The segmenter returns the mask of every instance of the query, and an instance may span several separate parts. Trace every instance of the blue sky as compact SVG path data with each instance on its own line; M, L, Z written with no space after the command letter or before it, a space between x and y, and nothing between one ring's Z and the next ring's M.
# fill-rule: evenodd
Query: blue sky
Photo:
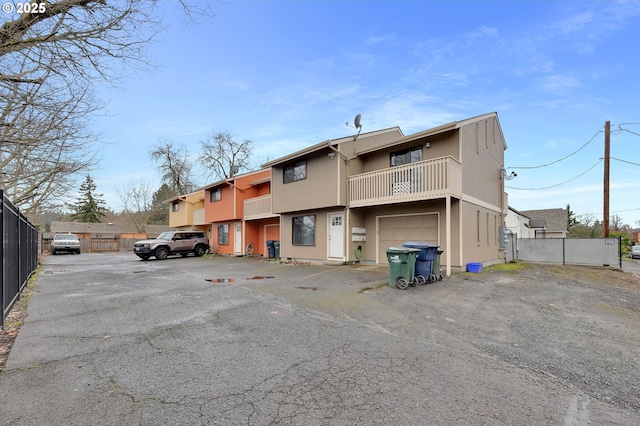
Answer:
M116 189L143 180L159 187L160 177L148 155L151 146L163 137L187 145L195 158L199 142L216 131L228 131L238 139L248 139L254 142L255 164L259 164L322 141L354 133L344 124L360 112L364 132L400 125L405 135L496 110L506 139L505 166L519 175L507 182L510 205L519 210L567 207L579 214L591 213L602 220L604 122L611 121L611 190L611 211L633 227L640 218L640 73L640 1L277 1L230 0L211 4L215 15L206 21L187 25L174 4L163 4L167 28L147 53L161 66L149 72L133 74L119 89L101 87L98 93L108 104L104 116L95 118L94 127L104 135L98 146L102 162L92 174L109 207L120 210ZM551 166L528 169L520 168L550 164L584 147L575 154ZM199 184L208 184L202 175Z

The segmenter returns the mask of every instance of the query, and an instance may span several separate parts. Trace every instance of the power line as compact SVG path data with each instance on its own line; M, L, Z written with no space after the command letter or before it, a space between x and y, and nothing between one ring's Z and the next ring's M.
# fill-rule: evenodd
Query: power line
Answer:
M610 159L611 159L626 163L638 166L640 166L640 164L638 163L631 162L626 160L619 159L614 157L610 157Z
M561 183L546 187L534 188L522 188L507 186L505 185L506 188L518 190L543 190L552 188L560 186L571 182L579 178L597 166L602 160L602 158L601 158L593 165L588 169L582 173L575 177L571 179Z
M555 164L564 160L574 155L580 151L584 148L596 138L596 136L603 132L604 131L597 131L593 136L593 137L577 150L566 156L558 160L548 163L540 165L534 166L507 167L509 168L506 169L533 169L545 167Z
M635 135L640 136L640 134L621 127L619 127L619 131L625 131L627 132Z

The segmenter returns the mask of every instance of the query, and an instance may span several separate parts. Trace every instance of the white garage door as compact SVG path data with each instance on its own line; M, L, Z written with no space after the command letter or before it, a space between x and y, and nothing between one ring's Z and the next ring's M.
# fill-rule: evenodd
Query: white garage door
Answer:
M411 241L438 245L438 214L423 214L421 215L411 215L384 217L378 217L378 263L383 264L387 264L387 256L386 251L388 247L400 247L404 242Z

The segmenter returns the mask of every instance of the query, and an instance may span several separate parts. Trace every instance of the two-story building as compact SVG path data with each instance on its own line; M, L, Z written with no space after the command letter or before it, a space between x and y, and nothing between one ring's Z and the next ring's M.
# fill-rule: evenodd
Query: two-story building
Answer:
M491 263L504 261L504 254L498 241L499 227L504 225L507 206L504 190L504 152L507 147L496 112L458 121L406 136L398 127L320 143L264 164L272 170L272 211L280 215L280 255L287 258L387 263L386 249L412 240L437 245L444 251L441 260L449 276L452 268L463 268L469 262Z
M210 242L212 252L219 254L234 255L259 255L268 256L266 245L266 240L280 240L280 229L279 218L277 214L272 213L271 196L271 169L263 169L216 182L204 187L204 220L212 226Z
M200 189L191 193L177 196L163 202L169 205L169 227L180 230L196 230L206 232L211 239L211 225L205 221L204 201L205 193L203 189Z

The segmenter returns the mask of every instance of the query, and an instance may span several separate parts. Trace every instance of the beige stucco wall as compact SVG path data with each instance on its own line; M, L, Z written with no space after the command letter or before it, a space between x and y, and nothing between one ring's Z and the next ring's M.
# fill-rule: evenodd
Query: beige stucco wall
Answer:
M328 250L327 243L327 217L329 213L335 211L330 209L322 209L320 210L310 210L289 214L282 214L280 217L280 233L281 237L280 244L280 255L282 258L303 259L323 260L327 259ZM292 245L292 239L293 227L292 225L293 217L301 216L316 215L315 225L315 245L310 246Z
M349 213L348 238L350 250L348 260L356 260L353 256L353 250L360 244L363 248L362 262L376 262L376 257L378 250L377 244L378 228L378 218L382 216L392 216L433 213L437 213L439 218L439 240L440 250L447 251L451 249L451 253L458 253L460 244L459 229L459 201L453 198L451 208L451 243L450 248L446 242L446 216L444 200L434 200L422 202L380 206L358 209L351 209ZM367 242L351 242L351 233L352 227L361 227L366 229ZM452 266L460 266L459 256L453 256ZM442 266L446 264L444 255L441 259Z
M272 168L272 200L274 213L281 213L314 209L340 205L340 200L345 196L339 197L338 180L342 175L338 172L343 161L337 153L332 159L327 155L332 151L328 148L307 156L307 178L285 184L283 180L283 167L290 164L279 165Z
M504 190L503 181L501 177L501 171L504 166L504 156L505 144L495 118L491 118L466 125L460 131L461 144L460 144L462 168L462 186L464 194L497 207L505 213L507 208L503 204L504 198L503 194Z
M474 262L495 263L504 260L504 252L500 250L498 238L498 230L501 225L503 220L500 212L483 207L466 201L461 201L463 258L462 263L463 268L468 262Z
M421 147L423 160L438 158L447 156L451 156L457 159L459 158L459 151L457 133L456 131L452 131L442 134L421 138L416 140L370 153L362 156L359 164L350 165L349 175L390 168L390 153L400 151L416 147ZM426 148L426 142L430 142L430 148Z

